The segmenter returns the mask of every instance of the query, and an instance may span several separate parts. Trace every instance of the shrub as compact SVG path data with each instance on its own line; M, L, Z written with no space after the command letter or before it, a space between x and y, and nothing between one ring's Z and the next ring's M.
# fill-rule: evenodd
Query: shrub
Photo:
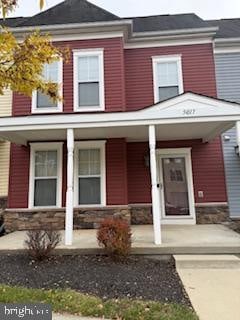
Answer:
M125 220L118 218L107 218L101 223L97 233L97 239L100 246L104 247L108 255L115 259L120 260L126 258L130 254L131 246L131 230L129 224Z
M28 253L32 258L36 260L41 261L48 258L51 254L52 252L61 241L61 236L60 232L52 229L44 229L40 230L31 230L27 232L27 238L25 241L25 245L28 251Z

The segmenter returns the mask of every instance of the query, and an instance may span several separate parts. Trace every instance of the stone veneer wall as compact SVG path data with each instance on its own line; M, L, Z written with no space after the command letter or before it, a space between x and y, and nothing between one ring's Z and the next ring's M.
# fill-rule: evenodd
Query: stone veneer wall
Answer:
M141 205L139 206L135 205L131 207L131 224L134 225L146 225L153 224L152 208L151 205Z
M220 206L196 206L196 218L197 224L218 224L230 220L229 215L229 209L227 205L222 205Z
M153 224L151 205L136 205L132 206L126 206L112 207L96 208L74 209L74 229L91 229L98 228L100 222L107 217L121 217L133 225ZM5 210L4 215L4 220L6 231L9 232L17 230L22 230L37 229L50 226L55 229L62 230L65 228L65 209L37 210L25 210L22 209L18 210ZM215 206L217 207L209 206L196 206L196 218L198 224L213 224L225 222L230 220L227 206Z
M4 213L4 222L6 231L10 232L18 230L26 230L46 228L51 227L57 230L63 230L65 227L65 209L60 209L42 210L21 210L6 210ZM108 217L120 217L126 220L130 223L130 211L128 207L108 207L104 208L96 208L78 209L74 209L74 229L90 229L97 228L102 220Z
M196 218L197 224L216 224L224 222L229 221L229 210L227 205L222 205L220 206L196 206ZM150 205L144 205L140 206L132 206L131 211L131 225L152 224L153 222L152 213L152 209Z

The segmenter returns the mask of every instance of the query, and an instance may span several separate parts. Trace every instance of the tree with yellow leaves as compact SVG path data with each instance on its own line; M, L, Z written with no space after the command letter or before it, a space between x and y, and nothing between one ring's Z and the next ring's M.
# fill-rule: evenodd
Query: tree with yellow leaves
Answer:
M3 90L7 88L25 95L31 96L33 91L37 90L49 96L54 100L57 100L61 98L58 94L59 90L56 84L43 79L42 74L43 68L46 63L51 63L66 55L66 50L64 51L54 46L51 41L50 37L46 35L42 35L37 31L28 35L20 43L9 30L2 28L0 35L0 95L3 94ZM16 0L0 0L0 9L4 18L17 7L18 1ZM44 4L44 0L40 0L40 10Z

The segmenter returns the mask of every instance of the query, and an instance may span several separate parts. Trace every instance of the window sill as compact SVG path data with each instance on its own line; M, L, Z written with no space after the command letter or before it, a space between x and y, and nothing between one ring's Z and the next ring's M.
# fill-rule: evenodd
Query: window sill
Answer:
M74 107L74 111L77 112L94 112L101 111L105 111L105 107L97 106L90 106L84 107L84 106L82 107Z
M31 207L27 208L30 210L55 210L62 209L62 207L60 206L38 206L40 207L36 206Z
M95 204L89 205L91 204L87 205L87 204L85 205L76 205L73 207L77 209L81 209L88 208L86 209L93 208L103 208L107 205L101 204Z
M62 108L40 108L42 109L38 108L40 109L32 109L31 113L34 114L39 114L54 113L59 113L63 112Z

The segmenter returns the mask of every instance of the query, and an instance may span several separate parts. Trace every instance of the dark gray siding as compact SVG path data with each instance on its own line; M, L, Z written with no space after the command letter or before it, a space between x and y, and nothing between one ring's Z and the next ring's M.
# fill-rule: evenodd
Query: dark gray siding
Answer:
M230 217L240 217L240 157L237 156L235 152L236 140L235 127L225 133L223 136L223 146L224 158L226 177L228 197L230 213ZM221 98L237 102L240 102L240 53L226 53L222 54L215 54L216 76L218 97ZM226 139L227 136L230 139Z

